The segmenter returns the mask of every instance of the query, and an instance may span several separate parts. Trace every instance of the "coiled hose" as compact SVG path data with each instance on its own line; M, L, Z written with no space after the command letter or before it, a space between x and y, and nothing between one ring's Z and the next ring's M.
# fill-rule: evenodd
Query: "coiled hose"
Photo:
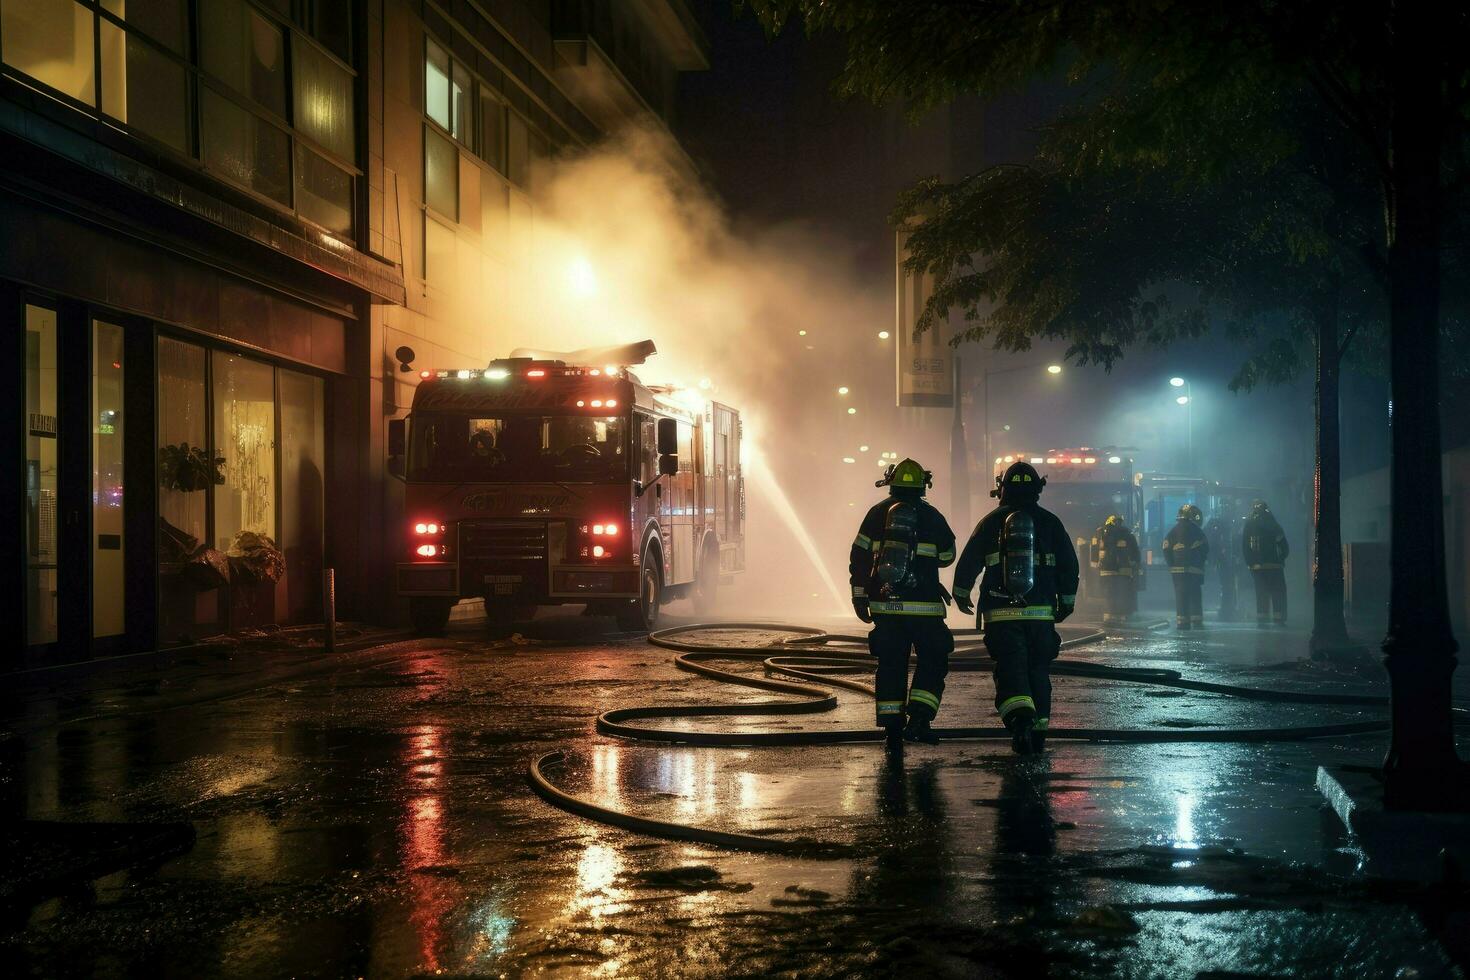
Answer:
M619 738L702 747L766 747L878 742L885 737L880 729L761 732L706 732L651 727L632 723L657 719L810 714L834 710L838 702L831 686L874 697L873 686L844 675L871 674L874 665L864 637L830 633L816 628L772 623L714 623L680 626L651 633L647 639L653 645L676 651L677 668L719 681L796 697L763 702L625 707L607 710L597 718L596 731ZM631 815L578 797L555 786L545 771L566 761L566 754L557 750L532 760L527 773L532 787L546 802L590 819L648 835L746 850L820 857L848 853L843 846L810 840L779 839L715 830ZM1342 737L1387 731L1388 719L1352 723L1253 729L1127 729L1051 728L1047 739L1124 743L1261 743ZM1265 702L1386 708L1387 696L1281 691L1189 680L1173 669L1116 667L1060 658L1052 663L1052 674L1148 684ZM956 630L957 643L949 664L951 671L991 670L978 630ZM791 634L779 644L753 648L749 643L691 642L692 634L751 631ZM1001 727L957 727L934 729L941 740L1009 740L1011 734ZM762 662L764 676L711 666L711 661ZM1104 639L1102 630L1089 630L1065 637L1063 650Z

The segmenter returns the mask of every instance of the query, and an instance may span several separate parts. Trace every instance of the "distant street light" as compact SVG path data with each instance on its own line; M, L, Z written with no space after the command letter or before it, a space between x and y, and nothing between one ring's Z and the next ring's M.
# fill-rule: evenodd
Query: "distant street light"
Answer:
M984 459L989 460L992 452L989 404L989 380L992 376L1023 371L1034 370L1038 365L1022 365L990 371L982 371L978 382L970 388L979 387L982 392L980 399L982 406L983 439ZM1059 376L1063 370L1061 364L1049 364L1044 370L1053 377ZM1010 424L1003 426L1004 431L1010 431Z
M837 388L837 393L842 396L846 396L849 392L849 388L846 386L841 386Z
M886 330L882 330L878 332L878 339L887 341L890 337L890 332Z
M1047 372L1052 375L1059 375L1063 370L1061 365L1057 364L1052 364L1047 367Z
M1184 378L1178 376L1169 378L1169 384L1176 389L1183 388L1184 392L1175 398L1177 404L1187 409L1187 467L1193 470L1193 436L1192 413L1192 385Z
M857 409L854 407L849 407L847 410L847 414L851 415L855 415L857 413Z

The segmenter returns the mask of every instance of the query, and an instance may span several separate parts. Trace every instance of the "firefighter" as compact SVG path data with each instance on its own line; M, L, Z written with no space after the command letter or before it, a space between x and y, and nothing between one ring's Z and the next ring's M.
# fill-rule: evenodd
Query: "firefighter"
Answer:
M1284 627L1287 615L1287 600L1283 566L1290 549L1283 530L1265 502L1258 499L1252 502L1251 511L1244 523L1242 539L1242 552L1244 560L1251 573L1256 597L1258 625L1273 624Z
M1103 621L1105 625L1126 624L1137 609L1137 590L1136 579L1141 563L1140 549L1137 540L1121 515L1113 514L1107 517L1103 525L1095 531L1091 540L1090 565L1097 570L1104 602Z
M1237 618L1237 587L1238 555L1232 546L1233 528L1235 524L1233 504L1228 499L1222 501L1219 509L1206 524L1204 528L1209 547L1219 579L1220 597L1218 619L1222 622L1234 622Z
M889 488L889 496L866 513L850 552L850 579L853 607L859 619L874 626L869 635L869 650L877 659L875 687L878 726L885 730L890 748L901 747L902 741L938 742L930 727L939 707L954 641L944 618L949 597L939 582L938 570L951 564L955 557L955 536L940 512L923 499L926 488L932 485L931 474L910 458L887 468L885 476L874 485ZM918 657L911 688L908 683L908 662L911 648Z
M1163 546L1164 557L1170 571L1176 599L1176 628L1180 630L1203 629L1202 590L1204 567L1209 551L1208 541L1201 527L1202 513L1196 505L1186 503L1179 509L1177 522L1164 539Z
M1059 519L1037 503L1045 481L1029 463L1016 462L996 481L999 506L979 522L962 552L954 578L954 599L961 612L972 613L978 603L986 650L995 661L995 703L1003 723L1011 734L1013 751L1022 755L1042 752L1049 723L1051 694L1050 665L1060 652L1061 639L1053 625L1073 614L1080 569L1073 541ZM972 602L970 593L978 575L981 581L978 602Z

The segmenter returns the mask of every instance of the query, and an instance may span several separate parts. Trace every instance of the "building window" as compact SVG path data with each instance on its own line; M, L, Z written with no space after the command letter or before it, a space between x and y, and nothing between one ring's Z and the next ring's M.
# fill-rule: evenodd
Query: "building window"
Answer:
M221 351L212 352L215 454L223 459L222 472L225 481L215 489L215 548L228 554L245 532L276 538L276 481L275 460L276 438L274 369L268 364Z
M93 11L72 0L0 0L0 56L5 63L75 100L95 107L96 96Z
M289 207L291 203L290 164L290 140L287 134L261 117L254 115L223 96L205 88L202 99L204 127L202 138L203 159L206 166L240 185Z
M353 225L352 176L298 142L296 157L296 200L298 212L304 217L329 230L345 237L350 235Z
M0 0L0 56L9 68L183 155L197 157L217 176L244 187L345 238L352 234L358 159L354 70L333 56L350 57L352 0L83 0ZM196 15L198 62L190 61L190 13ZM465 108L464 139L471 139L472 113Z
M447 131L450 127L450 61L447 52L432 41L426 41L425 72L425 114Z
M501 173L505 173L506 106L487 86L481 85L480 90L480 126L477 152L484 160Z
M430 284L441 287L447 287L453 283L456 268L457 240L454 231L431 217L425 215L424 258L424 279Z
M201 31L201 67L236 91L284 119L286 115L286 85L285 48L282 30L241 0L202 0L200 7Z
M295 129L348 162L355 158L355 130L353 116L353 77L312 43L297 35L293 47L294 55Z
M188 78L185 66L138 35L104 20L100 22L100 39L102 111L132 129L155 139L182 153L190 153Z
M510 112L508 118L507 156L505 174L515 185L523 187L527 184L530 166L530 133L526 122L518 113Z
M178 54L185 54L187 45L187 0L101 0L102 9Z
M457 222L459 218L458 201L459 154L455 145L430 127L425 127L425 204L445 217Z

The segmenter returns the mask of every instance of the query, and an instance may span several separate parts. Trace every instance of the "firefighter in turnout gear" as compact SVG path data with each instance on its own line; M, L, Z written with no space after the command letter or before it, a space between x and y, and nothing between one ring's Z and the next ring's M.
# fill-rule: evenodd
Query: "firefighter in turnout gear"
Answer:
M955 557L955 537L942 514L922 498L932 482L931 474L910 458L888 468L876 486L888 486L889 496L866 513L851 549L849 571L854 610L861 620L875 625L869 635L869 651L878 659L875 680L877 724L887 732L890 747L901 745L901 740L936 742L930 724L938 712L954 642L944 617L949 596L939 582L938 570L951 564ZM908 662L911 648L918 658L911 688L908 683Z
M1059 519L1037 503L1045 481L1029 463L1016 462L1005 471L991 495L1000 497L999 506L977 524L958 561L954 582L954 600L962 612L972 613L977 605L987 651L994 660L995 705L1012 738L1012 749L1021 755L1042 751L1049 724L1051 694L1050 665L1060 652L1061 639L1053 625L1066 619L1074 611L1080 568L1072 540ZM979 576L979 597L972 602L971 592Z
M1244 524L1242 542L1242 551L1245 562L1251 573L1256 599L1258 625L1264 625L1269 622L1279 626L1285 626L1287 614L1287 600L1283 566L1290 549L1283 530L1265 502L1261 500L1254 500Z
M1232 529L1236 524L1231 503L1225 499L1219 509L1206 524L1204 529L1219 577L1220 599L1218 618L1221 622L1234 622L1237 618L1237 573L1240 560L1232 544L1233 533Z
M1208 539L1201 527L1202 513L1194 504L1184 504L1179 510L1176 524L1165 537L1163 544L1164 557L1173 581L1176 603L1176 628L1180 630L1203 629L1202 589L1205 563L1209 553Z
M1121 515L1114 514L1107 517L1103 525L1095 531L1091 541L1089 564L1097 571L1104 602L1103 621L1105 625L1126 624L1137 610L1137 578L1141 564L1141 555L1137 540Z

